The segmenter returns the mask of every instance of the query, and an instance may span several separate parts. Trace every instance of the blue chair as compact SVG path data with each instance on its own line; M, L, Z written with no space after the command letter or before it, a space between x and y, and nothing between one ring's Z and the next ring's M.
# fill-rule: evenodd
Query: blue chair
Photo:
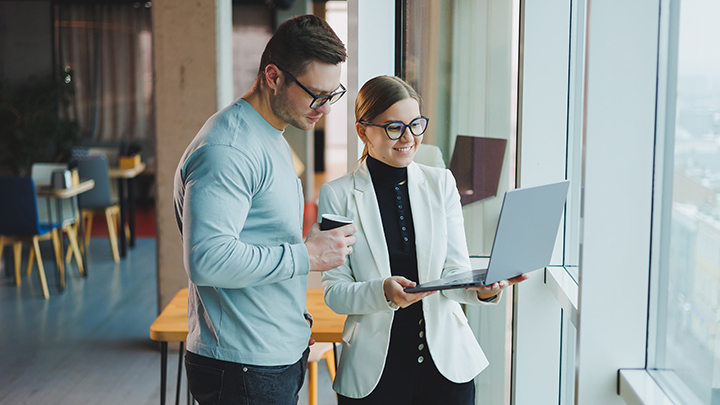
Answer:
M80 179L92 179L95 183L94 188L78 196L78 204L82 212L86 233L86 249L89 242L93 219L95 214L103 214L106 219L109 237L113 258L116 263L119 262L119 254L117 236L117 226L119 222L120 210L118 202L114 201L111 195L108 164L104 156L89 156L88 158L75 161Z
M20 286L20 280L17 250L17 243L29 243L31 247L30 260L36 259L38 266L38 272L43 296L47 299L49 295L44 267L39 246L39 241L52 239L54 247L57 265L60 275L60 281L63 288L65 284L64 275L64 264L60 244L57 224L41 224L39 220L37 198L34 182L31 178L17 177L0 177L0 247L11 242L16 248L16 284ZM32 264L29 260L29 273L32 269Z

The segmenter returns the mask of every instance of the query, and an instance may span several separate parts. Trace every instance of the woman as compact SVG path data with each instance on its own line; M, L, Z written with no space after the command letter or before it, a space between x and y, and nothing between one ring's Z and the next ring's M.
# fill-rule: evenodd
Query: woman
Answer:
M468 289L445 290L439 293L404 293L404 288L470 269L459 196L454 178L449 170L425 166L412 162L430 120L420 115L420 98L407 82L395 77L381 76L370 80L360 90L355 104L356 132L366 147L355 171L322 186L318 214L331 213L350 217L358 227L353 252L343 266L324 273L322 280L326 304L335 312L348 315L343 332L344 342L334 388L338 392L339 404L474 404L475 392L472 380L488 363L469 326L460 304L493 304L499 300L501 291L508 286L526 279L525 275L488 286Z

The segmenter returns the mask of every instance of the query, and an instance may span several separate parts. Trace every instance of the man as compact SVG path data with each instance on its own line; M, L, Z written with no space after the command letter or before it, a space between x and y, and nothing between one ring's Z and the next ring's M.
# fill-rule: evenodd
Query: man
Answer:
M346 60L345 46L324 20L307 15L293 18L280 25L263 53L257 78L250 91L234 103L210 117L185 151L175 174L174 197L176 217L182 234L185 267L190 279L189 292L186 368L191 394L201 404L295 404L303 382L308 352L311 318L304 310L308 271L325 271L341 265L353 249L355 224L322 232L314 225L303 243L302 236L303 192L294 170L291 151L281 132L289 125L305 130L312 129L317 122L346 91L339 82L340 64Z

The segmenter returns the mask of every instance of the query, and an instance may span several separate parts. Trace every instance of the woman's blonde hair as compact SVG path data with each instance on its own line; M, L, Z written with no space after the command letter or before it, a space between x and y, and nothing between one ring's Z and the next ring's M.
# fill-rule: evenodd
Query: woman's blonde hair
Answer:
M413 88L406 82L402 79L394 76L378 76L365 83L359 91L355 103L355 113L356 123L362 121L371 122L377 117L397 102L409 98L413 98L420 104L422 99ZM366 143L359 161L363 161L368 156L368 148Z

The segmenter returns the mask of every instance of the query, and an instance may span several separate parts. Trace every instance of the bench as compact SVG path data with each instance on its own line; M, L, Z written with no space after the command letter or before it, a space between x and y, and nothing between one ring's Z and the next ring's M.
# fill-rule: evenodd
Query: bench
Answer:
M188 332L187 316L188 296L188 289L186 288L180 290L163 310L150 327L150 339L161 342L161 384L160 399L161 405L165 405L167 378L167 364L168 342L176 342L180 343L178 365L178 371L176 393L176 400L175 404L179 405L179 400L181 383L184 346ZM188 404L190 401L189 389L188 391Z

